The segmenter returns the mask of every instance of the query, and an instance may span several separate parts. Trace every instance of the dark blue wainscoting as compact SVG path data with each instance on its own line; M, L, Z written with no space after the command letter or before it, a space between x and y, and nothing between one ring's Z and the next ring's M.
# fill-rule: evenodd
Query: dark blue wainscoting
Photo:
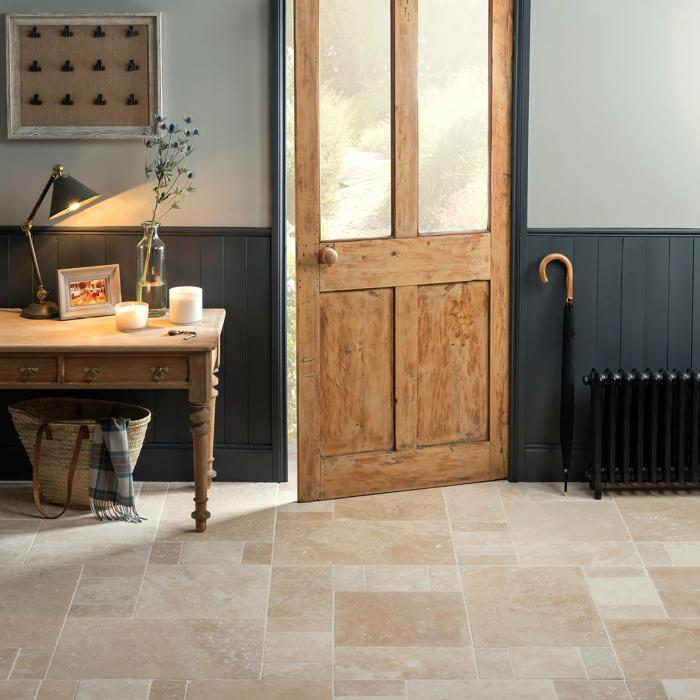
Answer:
M194 284L203 287L206 306L227 309L222 348L222 359L216 417L216 468L221 480L275 481L283 477L284 428L274 417L272 380L281 369L277 362L278 344L284 342L272 323L271 229L214 228L165 229L163 237L167 247L168 285ZM91 397L101 396L147 406L154 414L137 472L137 478L149 480L192 480L191 456L187 393L179 391L109 391L84 393ZM66 230L46 229L35 236L36 250L46 285L56 299L55 271L59 268L119 263L124 299L134 298L135 278L135 252L139 234L137 230ZM0 307L23 306L32 298L32 271L24 237L16 228L0 227ZM20 447L6 410L0 410L0 479L28 478L29 464ZM40 392L1 391L0 400L3 406Z
M576 416L573 479L583 480L588 460L588 390L580 380L590 368L677 368L700 367L700 231L597 230L530 230L520 239L518 284L517 353L514 359L515 379L513 476L522 480L557 480L561 478L559 444L559 373L564 277L563 267L555 262L548 268L550 283L544 286L537 275L540 259L549 252L563 252L573 261L575 274L576 354Z

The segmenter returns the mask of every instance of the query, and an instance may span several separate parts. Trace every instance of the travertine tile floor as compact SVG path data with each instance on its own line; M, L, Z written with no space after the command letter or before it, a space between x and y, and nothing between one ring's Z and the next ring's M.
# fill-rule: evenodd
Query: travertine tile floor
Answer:
M34 518L28 484L0 484L0 698L55 700L318 700L371 698L378 700L695 700L700 699L700 495L624 494L594 502L583 485L574 485L568 499L560 496L557 484L513 484L498 482L308 504L296 504L294 484L215 484L211 492L212 518L205 536L192 533L190 486L181 484L143 484L138 507L149 520L140 525L96 522L86 513L73 512L54 522Z

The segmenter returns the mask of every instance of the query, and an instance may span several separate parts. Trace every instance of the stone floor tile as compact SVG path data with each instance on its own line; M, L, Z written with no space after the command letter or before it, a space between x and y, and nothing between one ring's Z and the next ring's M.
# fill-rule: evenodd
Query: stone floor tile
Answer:
M374 592L417 592L430 590L427 568L423 566L369 566L365 568L366 590Z
M592 597L604 619L664 618L667 616L656 588L649 577L637 577L633 578L597 578L587 579L588 586Z
M232 564L237 565L241 563L244 543L238 542L218 542L184 542L180 558L180 564L185 565L192 564L190 565Z
M627 684L632 700L668 700L668 696L661 681L657 680L628 680Z
M469 680L465 681L443 680L409 680L407 686L408 700L486 700L556 700L554 688L551 680Z
M19 649L13 648L0 648L0 680L4 680L8 678L17 657Z
M333 566L334 588L335 591L365 591L365 567L359 566Z
M525 566L581 566L604 567L629 567L639 566L640 560L633 544L628 542L578 542L554 543L516 542L515 547L519 563Z
M158 618L162 619L187 618L207 618L223 620L242 619L261 619L265 617L267 604L270 567L227 565L200 566L149 566L144 577L134 618Z
M263 663L263 678L283 678L295 680L306 680L329 681L332 679L333 667L331 663L319 663L315 662L303 663L274 663Z
M180 563L180 558L183 546L183 542L168 542L162 541L160 542L154 542L152 548L150 555L149 564L176 565Z
M459 566L428 566L428 574L430 585L430 590L434 591L451 592L461 592L461 580Z
M11 519L33 518L36 514L36 510L33 503L32 487L31 482L3 482L0 486L0 520ZM0 532L3 530L0 526Z
M10 680L8 681L0 681L0 700L34 700L39 688L40 682L36 680Z
M377 700L381 700L397 698L402 698L406 696L406 681L398 680L340 680L335 683L334 691L336 700L340 698L377 698Z
M645 566L652 567L672 566L672 562L665 547L664 543L656 542L637 542L636 547Z
M515 677L521 679L580 679L587 678L582 658L577 647L514 647L509 650Z
M582 647L580 650L589 680L614 680L623 679L623 675L616 656L612 647Z
M183 680L153 680L151 684L148 700L184 700L187 688L187 682Z
M190 683L186 700L221 700L225 699L266 700L332 700L332 685L331 681L296 680L267 678L262 680L248 681L229 681L215 680L205 681L199 680Z
M48 648L55 644L77 584L81 569L75 566L46 568L8 565L1 568L2 584L0 602L0 648Z
M606 626L622 667L625 678L635 680L648 680L668 678L700 678L700 655L697 651L700 646L700 620L665 619L665 620L608 620Z
M562 499L558 501L506 501L504 505L514 542L560 542L565 543L582 542L586 543L601 542L621 542L629 540L629 535L613 501L582 501ZM581 527L581 523L586 523L586 527Z
M130 605L72 605L68 613L68 617L73 618L120 618L124 619L131 618L133 615L135 604Z
M67 681L45 680L41 684L36 700L74 700L78 684L78 681Z
M181 679L212 678L257 678L260 673L264 624L262 620L238 620L233 624L227 620L150 619L146 620L79 620L67 619L47 676L51 679L100 678L120 678L128 677L142 679L160 678Z
M83 542L78 545L72 544L65 544L53 540L46 542L35 542L29 553L26 564L40 566L66 566L70 565L107 566L123 571L136 567L142 573L145 566L148 561L151 547L150 542L140 542L134 543L114 541L94 542Z
M272 566L269 601L267 610L268 624L268 631L327 632L332 631L333 605L333 567L314 567Z
M333 637L331 632L275 632L268 631L265 638L263 662L267 663L331 663L333 654Z
M443 489L448 515L451 521L486 522L505 522L505 516L499 492L498 482L469 484L447 487Z
M429 646L469 646L471 642L462 596L457 593L402 593L338 592L335 596L335 646L410 646L414 647Z
M13 680L41 680L44 678L53 654L54 649L52 647L36 649L26 648L20 650L14 665L10 678Z
M6 520L0 519L0 565L20 565L24 563L40 526L40 521L24 520Z
M475 655L479 679L501 680L510 680L514 678L509 650L502 648L475 648Z
M647 577L647 573L644 567L626 567L604 566L585 566L583 568L586 578L604 578L608 579L617 578L640 578Z
M444 500L440 489L425 489L347 498L336 500L334 508L334 520L340 520L421 521L447 520Z
M631 700L631 697L624 681L612 680L568 680L564 681L555 681L555 688L558 700Z
M148 700L150 685L150 681L133 679L104 679L94 680L80 680L74 700L127 700Z
M589 595L581 569L565 567L475 567L463 569L462 575L471 629L476 646L601 646L608 643L597 612Z
M649 575L658 592L669 617L690 618L700 618L700 567L669 567L667 568L648 568Z
M700 519L697 514L700 507L700 494L677 495L661 495L650 493L639 495L618 496L615 500L634 540L639 541L700 541Z
M666 542L664 545L673 565L678 566L700 566L700 542Z
M662 683L669 700L697 700L700 696L700 679L670 679L668 680L663 680Z
M476 670L473 647L340 647L335 648L335 679L352 680L383 679L393 680L434 678L447 679L476 678Z
M277 530L273 559L273 564L395 565L452 564L454 559L448 524L444 522L356 521L336 521L326 524L321 528L309 521L288 521L286 526Z
M243 550L241 564L249 564L270 565L272 562L272 552L273 550L272 543L266 543L246 542L243 546Z
M102 605L125 606L133 606L136 602L141 584L141 578L130 577L88 578L82 576L73 600L73 605L88 605L93 606Z

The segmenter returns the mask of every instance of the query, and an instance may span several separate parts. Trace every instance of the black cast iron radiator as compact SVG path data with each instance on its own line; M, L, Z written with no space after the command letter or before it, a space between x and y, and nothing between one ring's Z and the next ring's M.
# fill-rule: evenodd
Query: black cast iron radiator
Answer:
M601 499L602 489L685 489L700 488L700 373L694 370L625 371L593 370L582 380L591 388L591 413L590 418L592 459L588 477L596 499Z

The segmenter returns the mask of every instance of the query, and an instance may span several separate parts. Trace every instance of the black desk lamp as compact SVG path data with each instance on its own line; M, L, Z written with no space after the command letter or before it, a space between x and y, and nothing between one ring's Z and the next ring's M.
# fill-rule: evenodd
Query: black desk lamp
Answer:
M53 165L52 172L37 201L28 217L21 225L21 230L26 234L32 260L37 285L36 296L37 301L25 306L20 313L24 317L34 319L47 319L58 316L59 312L57 304L47 300L48 293L44 287L32 239L32 229L33 219L52 185L53 187L49 219L52 220L75 210L97 199L100 195L76 180L71 176L64 173L63 165Z

